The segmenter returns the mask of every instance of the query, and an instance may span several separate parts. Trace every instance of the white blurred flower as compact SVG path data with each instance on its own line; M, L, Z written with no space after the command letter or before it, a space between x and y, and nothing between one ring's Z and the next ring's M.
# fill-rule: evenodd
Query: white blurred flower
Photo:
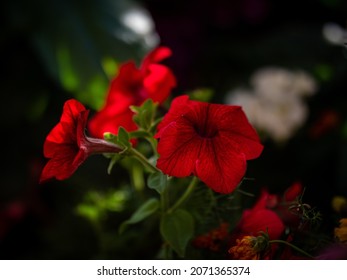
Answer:
M317 84L313 77L307 73L303 71L296 71L294 74L292 82L293 82L292 87L293 91L302 96L310 96L316 93L317 89Z
M324 25L322 29L323 36L325 39L325 40L334 45L343 45L345 42L347 38L347 30L342 28L342 27L335 23L330 22L325 24Z
M225 100L226 104L241 105L250 122L261 134L269 137L278 142L283 142L289 139L303 124L306 120L308 115L308 109L303 99L304 96L315 94L317 87L316 83L310 75L303 71L292 72L285 69L273 67L268 67L258 70L251 78L251 83L253 89L238 88L228 93Z
M133 34L127 33L121 34L125 39L129 41L137 40L137 37L140 37L144 39L144 42L147 46L152 47L157 45L159 41L159 37L156 32L154 22L149 12L145 9L139 6L134 6L128 9L122 14L120 19L123 24L133 32Z
M309 95L313 94L316 90L316 84L313 78L303 71L296 71L296 72L281 68L277 67L267 67L259 70L252 75L251 80L251 84L258 95L260 95L265 98L272 100L282 99L284 95L300 95Z

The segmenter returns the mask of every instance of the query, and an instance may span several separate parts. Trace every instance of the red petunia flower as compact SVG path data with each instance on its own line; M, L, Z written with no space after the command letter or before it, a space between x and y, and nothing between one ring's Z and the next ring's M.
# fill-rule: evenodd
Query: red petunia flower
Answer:
M160 156L157 162L157 167L170 176L181 177L189 176L193 174L199 178L209 187L215 191L221 193L230 193L235 189L242 179L246 171L246 160L255 159L261 154L263 147L255 130L250 124L240 106L221 105L189 100L188 96L184 95L174 99L169 110L162 121L158 126L158 131L155 137L159 138L158 148L158 152Z
M139 70L133 62L128 62L120 66L119 73L111 83L110 87L104 107L91 118L88 125L89 131L94 137L103 138L103 134L106 132L117 134L120 126L124 127L127 131L132 131L138 129L133 120L134 113L128 108L132 105L139 106L146 100L150 98L155 102L161 103L165 101L169 95L172 89L176 84L176 80L171 70L165 66L158 63L171 55L171 50L166 47L158 47L145 57Z
M90 155L98 153L116 153L122 151L119 147L101 139L92 138L85 135L85 129L89 112L82 104L75 100L72 99L65 102L62 115L60 121L51 131L46 138L44 145L44 156L49 159L41 174L40 183L43 183L53 178L60 180L68 179L77 169Z

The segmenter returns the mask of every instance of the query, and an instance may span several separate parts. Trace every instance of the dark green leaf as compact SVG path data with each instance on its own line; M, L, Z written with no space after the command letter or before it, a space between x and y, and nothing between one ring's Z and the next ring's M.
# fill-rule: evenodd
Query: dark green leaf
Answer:
M124 232L128 225L133 224L135 224L143 220L157 211L159 207L159 202L156 198L152 198L148 200L135 211L129 219L125 221L120 225L119 232L122 233Z
M107 169L107 173L110 174L111 174L112 169L114 165L119 161L122 156L119 154L113 154L110 161Z
M148 130L151 126L155 116L157 105L157 103L154 103L152 99L148 99L140 106L132 106L130 107L131 109L135 114L133 118L133 119L139 126L145 130Z
M167 176L161 172L157 172L149 175L147 182L148 187L152 189L154 189L160 194L164 191L167 185Z
M186 247L189 241L193 237L194 231L194 222L193 218L190 213L182 209L179 209L175 211L164 216L161 222L160 227L161 233L163 237L177 254L181 257L184 257Z
M126 148L130 148L131 146L129 134L123 127L119 127L118 132L118 143L122 145L122 146Z

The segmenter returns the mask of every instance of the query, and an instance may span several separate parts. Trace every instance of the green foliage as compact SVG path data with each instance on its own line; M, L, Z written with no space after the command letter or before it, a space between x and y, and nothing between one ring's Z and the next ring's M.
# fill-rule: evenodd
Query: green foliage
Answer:
M147 183L148 187L155 190L160 194L162 194L165 190L167 186L168 180L167 175L166 175L161 172L154 172L156 173L151 173L148 178Z
M126 192L122 190L117 190L110 192L106 193L102 193L97 191L91 191L87 192L82 202L77 206L76 210L78 214L85 217L93 222L97 223L103 218L104 218L109 211L114 212L120 212L124 210L124 206L126 201L128 200L128 196Z
M158 104L154 103L152 99L148 99L140 106L130 106L131 109L135 114L133 118L136 124L141 128L146 131L150 131L156 115L156 111Z
M175 211L167 214L162 218L160 226L160 230L162 235L164 239L180 257L184 258L186 248L189 241L193 236L194 232L194 220L192 216L188 211L182 209L178 209Z
M156 212L159 208L159 201L155 198L150 198L135 211L130 218L122 223L119 228L119 233L123 233L129 225L134 224L135 224L142 221L148 217Z
M125 148L125 150L130 148L131 146L129 134L123 127L119 127L118 132L117 140L116 142Z

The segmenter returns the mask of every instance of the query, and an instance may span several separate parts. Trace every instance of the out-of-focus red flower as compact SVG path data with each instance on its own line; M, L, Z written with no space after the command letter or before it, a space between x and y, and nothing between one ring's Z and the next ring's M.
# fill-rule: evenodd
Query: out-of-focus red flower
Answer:
M174 99L169 110L162 121L158 126L158 131L155 137L159 138L158 148L158 152L160 156L157 162L157 167L170 176L183 177L194 175L200 179L209 187L215 191L221 193L230 193L235 189L242 179L246 171L246 160L255 159L261 154L263 147L255 130L250 124L240 106L223 105L189 100L189 96L185 95Z
M315 122L310 128L308 132L310 137L314 139L321 137L326 134L338 127L341 121L341 116L336 111L329 109L322 111Z
M13 201L9 203L5 206L6 207L0 209L0 240L6 235L11 228L13 226L20 221L24 217L27 210L27 206L21 201Z
M65 102L62 115L60 121L49 133L44 143L44 156L49 159L41 174L40 183L43 183L53 178L60 180L68 179L77 169L90 155L98 153L116 153L122 151L119 147L108 142L102 139L90 138L85 135L85 131L89 110L86 110L82 104L76 100L72 99Z
M231 251L231 258L245 258L249 256L255 257L263 259L267 258L271 258L270 252L275 250L277 244L273 244L268 247L266 242L262 242L261 246L259 246L259 240L263 240L266 235L268 240L272 240L279 239L283 233L285 228L283 223L279 216L273 211L266 208L266 200L261 196L253 207L244 211L238 224L232 234L229 242L230 242L229 246ZM247 236L251 236L257 239L251 239L258 242L250 244L248 239L243 241L242 240ZM249 254L253 251L255 255ZM271 248L271 250L267 249Z
M303 191L303 188L301 182L294 182L285 192L282 196L275 194L270 194L264 187L263 189L257 204L259 205L256 207L264 208L272 210L277 213L285 225L292 227L297 227L300 221L300 214L302 213L297 213L295 205L299 205L299 198Z
M150 99L160 104L167 99L173 87L176 86L176 80L171 70L167 67L159 63L163 60L171 55L171 50L166 47L158 47L145 57L140 68L137 68L134 62L128 62L121 65L118 75L112 80L108 93L104 107L91 118L88 124L89 130L92 136L102 138L106 131L117 135L119 126L123 127L128 131L132 131L138 129L133 120L133 113L129 107L133 105L140 106L145 100Z
M278 215L274 211L267 209L248 209L250 210L245 210L239 223L238 228L239 232L249 235L258 236L262 231L268 234L270 239L278 239L282 234L284 230L284 225L282 221Z

